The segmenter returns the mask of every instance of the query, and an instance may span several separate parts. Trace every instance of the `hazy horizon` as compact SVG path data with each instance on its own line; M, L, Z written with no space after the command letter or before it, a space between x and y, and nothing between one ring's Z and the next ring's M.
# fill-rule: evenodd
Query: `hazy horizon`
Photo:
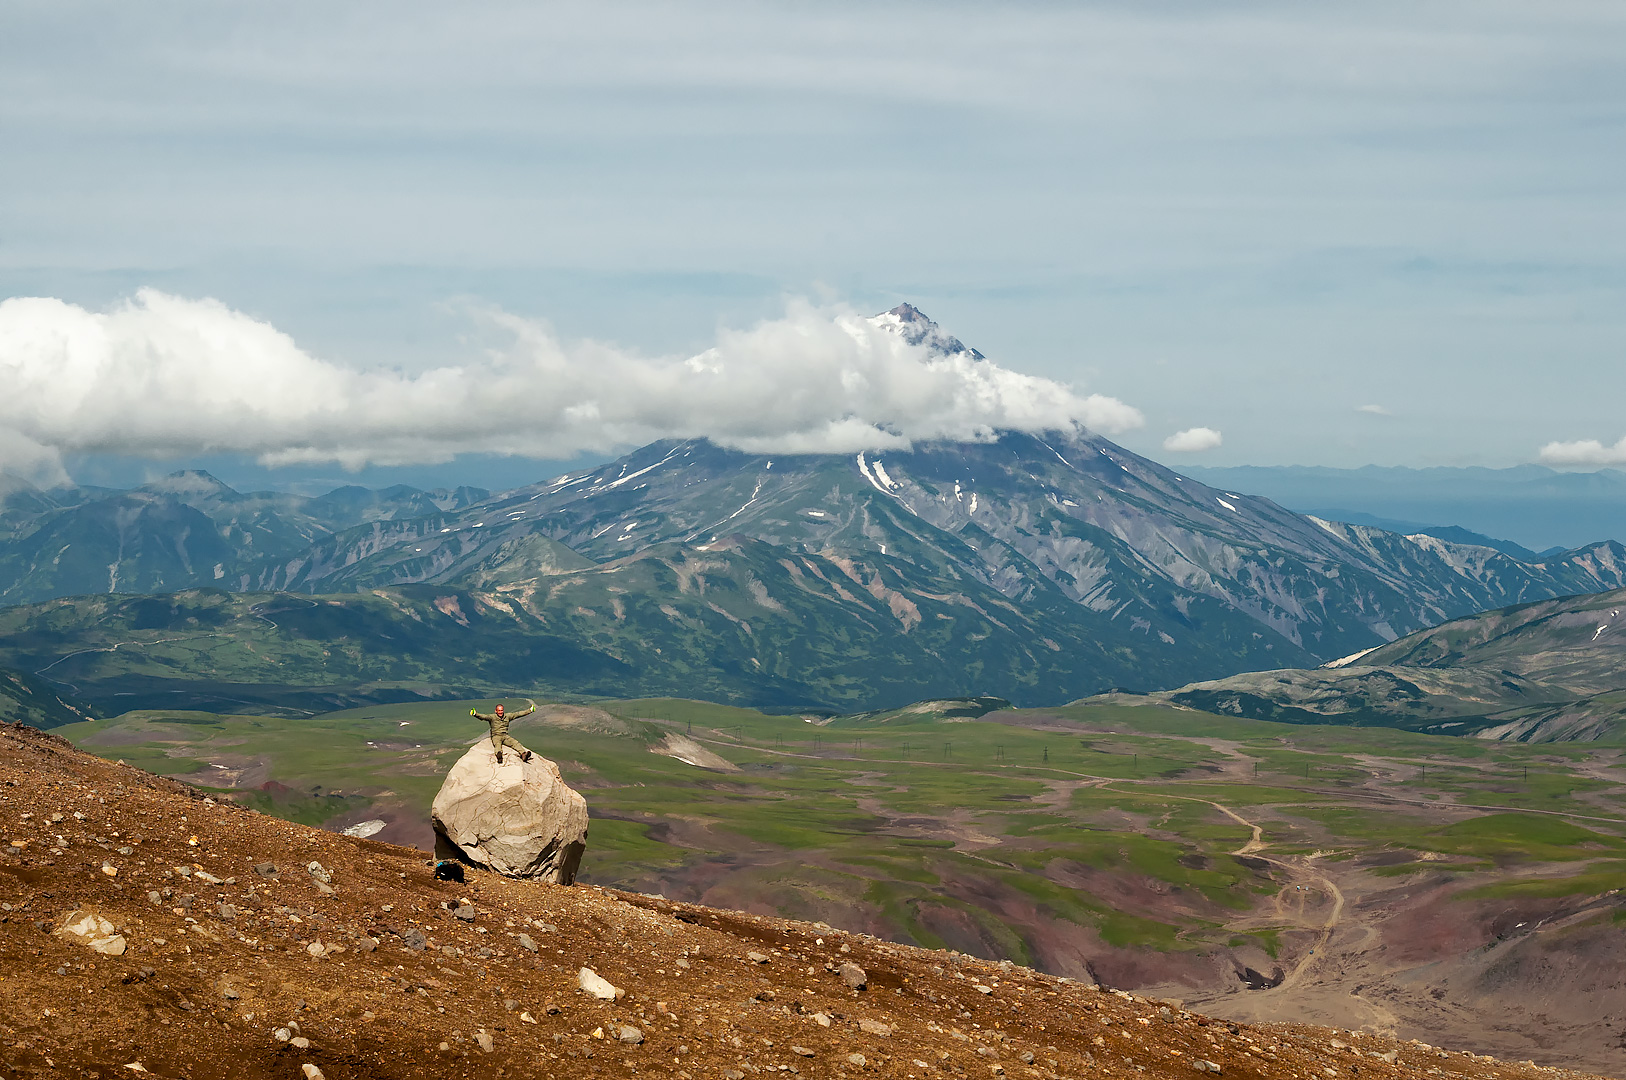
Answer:
M13 8L0 18L0 113L12 166L0 179L8 223L0 248L0 359L16 388L0 412L0 464L42 476L88 454L176 464L239 453L278 466L441 466L461 455L604 456L663 434L829 446L994 423L1081 420L1170 465L1603 465L1622 461L1626 273L1621 128L1626 9L1574 0L1550 4L1198 5L825 5L815 9L552 6L284 5L275 12L172 5ZM872 370L832 328L908 300L990 360L941 380L907 357ZM519 393L485 394L498 371L520 371ZM714 354L731 364L725 390L701 372ZM771 413L792 400L808 402L787 424ZM531 427L507 440L469 427ZM854 370L886 393L854 392Z

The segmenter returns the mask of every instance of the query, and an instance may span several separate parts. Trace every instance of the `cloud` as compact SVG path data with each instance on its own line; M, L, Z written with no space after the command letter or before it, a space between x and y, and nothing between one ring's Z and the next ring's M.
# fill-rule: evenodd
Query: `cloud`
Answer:
M1394 415L1389 409L1384 406L1377 404L1366 404L1357 406L1354 410L1360 413L1386 417Z
M1222 444L1222 433L1207 427L1194 427L1176 433L1165 439L1162 445L1165 450L1175 452L1201 452L1217 448Z
M1542 447L1538 454L1538 460L1548 465L1586 465L1605 466L1626 464L1626 436L1608 448L1597 440L1581 440L1570 442L1551 442Z
M415 373L389 369L358 370L312 356L277 328L211 299L185 299L146 288L102 314L48 297L0 301L0 467L15 459L41 475L65 452L117 453L154 457L226 452L250 453L267 465L334 462L347 466L441 463L465 451L560 459L585 450L605 452L666 437L708 437L723 445L775 454L902 448L919 439L988 440L1001 430L1041 431L1085 427L1112 434L1143 423L1139 411L1113 398L1080 393L1057 381L1014 372L990 361L935 353L848 309L792 301L783 317L742 330L723 330L712 347L692 357L647 357L599 342L562 342L545 324L492 309L473 313L490 344L471 358Z

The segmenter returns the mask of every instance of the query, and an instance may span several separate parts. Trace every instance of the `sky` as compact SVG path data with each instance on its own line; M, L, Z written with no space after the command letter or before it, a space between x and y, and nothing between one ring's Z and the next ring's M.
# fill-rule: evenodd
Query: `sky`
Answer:
M188 464L268 485L406 479L510 486L665 435L697 434L785 452L981 434L1002 426L1084 423L1159 461L1196 465L1614 465L1626 463L1626 64L1626 6L1597 2L843 4L315 4L11 2L0 5L0 372L0 467L45 481L126 482ZM981 367L891 345L861 318L909 301L989 358Z

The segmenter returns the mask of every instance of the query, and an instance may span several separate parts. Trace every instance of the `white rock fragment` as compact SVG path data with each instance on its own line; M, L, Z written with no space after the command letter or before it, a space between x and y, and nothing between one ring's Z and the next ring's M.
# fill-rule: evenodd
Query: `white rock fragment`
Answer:
M123 955L127 947L126 939L116 933L115 925L90 906L70 912L55 933L61 939L85 945L97 953L115 956Z
M583 966L578 973L579 986L582 990L596 998L603 1000L614 1000L624 996L625 990L616 987L589 968Z

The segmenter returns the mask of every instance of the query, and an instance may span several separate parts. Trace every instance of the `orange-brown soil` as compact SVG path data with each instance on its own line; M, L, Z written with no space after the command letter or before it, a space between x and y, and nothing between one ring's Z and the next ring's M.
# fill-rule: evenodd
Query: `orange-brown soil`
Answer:
M368 1077L664 1077L736 1080L786 1072L804 1077L1182 1077L1213 1074L1239 1078L1537 1077L1582 1075L1327 1028L1225 1023L1154 1001L965 956L901 946L823 926L677 903L641 894L522 883L470 870L466 883L438 881L418 851L303 827L209 800L178 783L82 754L50 735L0 725L0 1077L245 1078ZM123 955L105 955L57 932L71 911L98 911L126 941ZM584 966L626 992L603 1001L578 988ZM863 989L850 989L840 970L849 961L868 975Z

